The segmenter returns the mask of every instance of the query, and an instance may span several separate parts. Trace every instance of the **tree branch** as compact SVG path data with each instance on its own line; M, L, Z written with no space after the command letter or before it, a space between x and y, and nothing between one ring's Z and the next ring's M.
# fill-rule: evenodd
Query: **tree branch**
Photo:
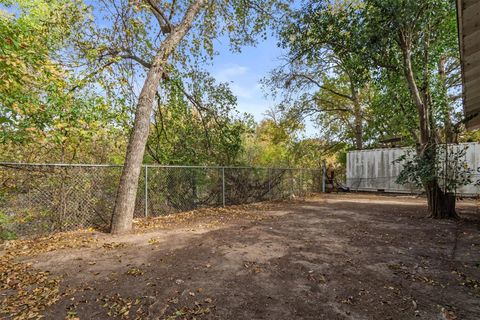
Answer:
M290 77L292 80L297 77L303 78L307 80L317 86L319 88L328 91L333 94L346 99L353 100L353 98L352 97L342 93L338 92L337 91L322 85L321 83L312 78L312 77L305 74L293 73Z
M173 25L171 24L170 20L160 8L155 4L153 0L146 0L146 2L150 7L152 12L156 18L160 26L162 33L165 34L171 33L173 29Z

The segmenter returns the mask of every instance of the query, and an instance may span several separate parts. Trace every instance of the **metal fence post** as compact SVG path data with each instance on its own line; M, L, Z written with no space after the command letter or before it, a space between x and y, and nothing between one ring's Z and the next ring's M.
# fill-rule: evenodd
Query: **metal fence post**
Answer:
M325 189L326 170L326 165L325 161L323 161L322 166L322 191L324 194L326 190Z
M267 168L268 178L268 191L269 199L273 198L272 197L271 190L271 175L270 168Z
M225 206L225 167L222 167L222 202L224 208Z
M300 192L303 197L304 194L304 170L302 169L300 169Z
M145 205L144 203L145 209L144 207L145 214L144 212L145 217L148 217L148 165L145 165L145 200Z

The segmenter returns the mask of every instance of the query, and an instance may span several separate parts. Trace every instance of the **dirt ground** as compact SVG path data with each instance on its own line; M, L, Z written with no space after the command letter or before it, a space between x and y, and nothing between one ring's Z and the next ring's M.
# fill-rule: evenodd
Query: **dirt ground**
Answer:
M52 244L41 244L43 240L6 246L3 265L15 271L3 271L2 279L6 284L0 290L4 315L7 319L16 317L44 315L46 319L348 319L480 319L480 212L475 200L462 200L458 205L462 221L438 221L425 218L425 200L407 196L386 196L362 194L331 194L286 203L240 207L231 212L224 210L179 216L179 220L148 220L137 224L137 233L132 235L112 236L95 232L87 232L50 239ZM24 272L33 273L25 285L20 285ZM39 293L44 296L37 299L30 296Z

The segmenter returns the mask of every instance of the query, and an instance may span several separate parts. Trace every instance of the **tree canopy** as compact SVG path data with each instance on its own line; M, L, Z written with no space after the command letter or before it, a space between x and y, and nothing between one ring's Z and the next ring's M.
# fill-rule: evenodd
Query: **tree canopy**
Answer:
M217 0L209 1L108 0L93 2L57 0L3 0L0 9L0 149L3 161L125 163L125 168L120 190L127 190L120 203L131 202L142 163L200 165L285 166L319 167L326 160L341 167L345 166L345 151L387 146L393 141L398 141L399 146L415 146L417 159L406 176L422 182L431 199L431 212L451 191L451 183L442 183L436 168L442 154L437 151L439 144L478 140L478 133L465 133L461 107L461 83L455 5L453 0L311 0L292 5L288 0L236 1ZM207 70L218 53L217 46L221 42L235 52L270 37L276 37L283 53L278 64L263 80L265 92L275 97L277 102L262 120L255 122L251 116L238 111L237 99L229 83L218 82Z

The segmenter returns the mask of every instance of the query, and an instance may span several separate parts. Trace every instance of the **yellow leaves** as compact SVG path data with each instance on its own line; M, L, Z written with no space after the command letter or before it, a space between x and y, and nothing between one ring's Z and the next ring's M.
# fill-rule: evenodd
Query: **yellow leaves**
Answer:
M32 269L31 264L21 263L16 263L11 255L5 255L0 260L0 290L2 293L0 300L0 316L7 315L19 319L26 319L39 318L42 311L47 307L55 303L60 297L60 292L59 288L60 278L51 278L47 272L40 272Z
M22 113L22 110L19 108L18 103L13 103L11 107L12 110L17 113L20 114Z
M140 276L144 274L144 271L138 268L134 267L133 267L129 269L128 269L126 273L128 275L133 276L135 277Z
M263 220L268 218L260 211L265 211L273 208L279 204L268 203L259 203L244 205L231 206L224 208L204 208L186 212L176 213L171 215L160 217L134 220L134 227L137 232L145 231L151 229L162 228L167 228L171 226L177 226L182 224L191 226L196 225L206 228L214 228L227 223L235 219ZM157 240L153 238L149 240L150 245L157 243Z
M15 258L22 256L34 256L41 253L67 248L89 247L96 243L95 239L91 237L83 231L60 233L31 240L16 240L8 242L5 247L6 251L0 258L0 317L5 316L13 317L15 319L36 319L40 318L43 311L61 298L60 285L61 278L57 277L53 277L47 272L38 271L33 268L31 263L25 263L15 262Z
M140 303L140 300L136 299L135 302L128 298L123 298L118 293L113 296L106 296L101 299L102 307L106 309L108 316L113 317L127 318L133 305L136 305Z
M84 231L76 231L74 232L67 232L54 234L38 238L33 240L15 240L9 242L7 255L16 256L34 256L43 253L61 249L72 248L83 248L92 247L97 241L96 239L91 237Z
M153 238L152 238L148 240L148 243L152 245L155 244L159 243L159 239Z
M58 122L54 125L55 129L61 130L67 127L69 125L66 123L62 122Z
M27 132L36 133L34 132L38 132L40 131L36 128L34 127L30 127L25 129Z
M112 249L123 248L127 246L127 243L120 243L112 242L110 243L105 243L101 246L105 249Z

